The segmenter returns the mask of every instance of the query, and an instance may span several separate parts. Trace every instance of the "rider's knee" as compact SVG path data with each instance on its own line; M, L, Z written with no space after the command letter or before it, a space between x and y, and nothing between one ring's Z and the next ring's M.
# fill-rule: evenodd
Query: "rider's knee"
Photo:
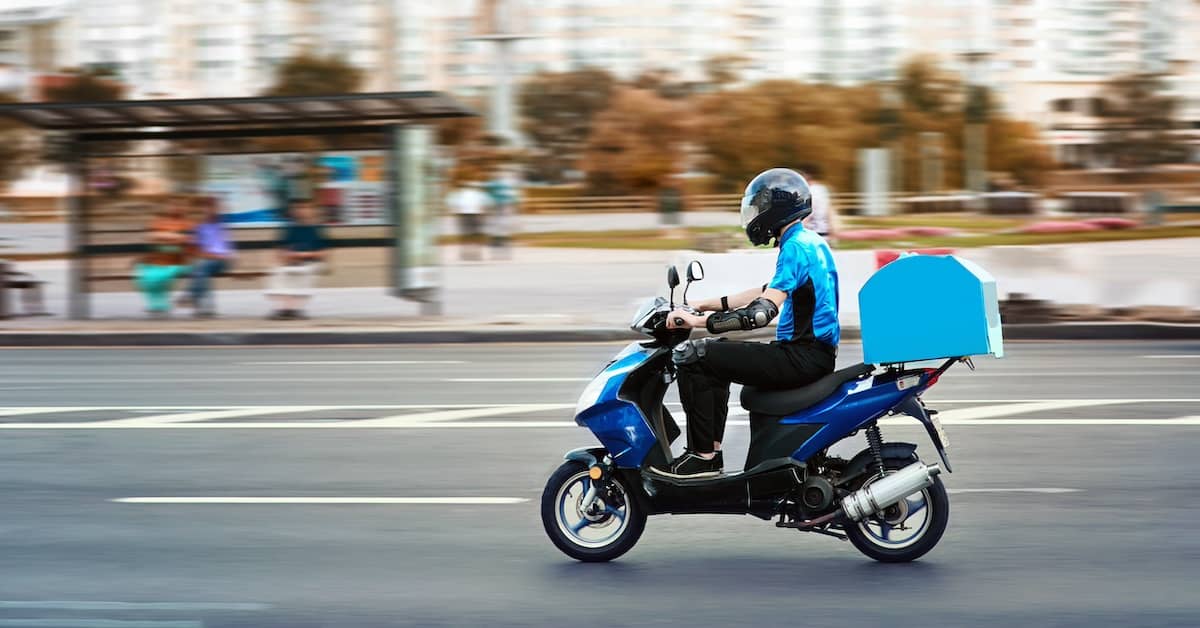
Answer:
M695 368L705 359L708 354L708 347L709 343L716 340L716 338L706 337L698 339L691 339L683 342L676 346L672 352L672 360L675 365L681 369L686 370L691 370Z

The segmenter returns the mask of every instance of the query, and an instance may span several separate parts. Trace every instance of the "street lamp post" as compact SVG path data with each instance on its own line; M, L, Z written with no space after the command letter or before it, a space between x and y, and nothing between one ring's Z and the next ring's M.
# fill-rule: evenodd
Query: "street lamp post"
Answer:
M973 194L983 194L987 189L986 139L988 99L985 85L981 77L983 64L991 54L987 51L972 51L963 54L967 67L966 95L964 109L965 123L964 146L964 187Z

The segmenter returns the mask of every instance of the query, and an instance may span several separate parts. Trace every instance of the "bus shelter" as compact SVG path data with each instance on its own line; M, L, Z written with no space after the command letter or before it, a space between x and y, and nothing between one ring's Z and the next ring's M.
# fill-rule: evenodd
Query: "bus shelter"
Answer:
M98 209L98 194L89 183L95 179L94 164L101 158L140 157L260 155L271 152L271 138L313 138L322 148L284 152L371 151L382 165L379 221L371 226L349 225L331 238L330 247L387 247L390 251L389 282L396 296L419 301L427 314L441 311L435 246L437 170L434 133L429 121L475 115L451 97L435 92L386 92L312 96L141 100L65 103L20 103L0 105L0 115L50 133L48 139L68 171L72 191L68 199L70 265L69 312L72 319L89 319L94 284L120 277L96 262L103 258L138 255L145 245L130 238L142 228L136 215L122 222ZM261 236L237 242L239 250L273 248L274 240ZM327 158L328 170L340 167L334 155ZM244 214L261 222L264 217L251 211ZM131 145L150 149L131 152Z

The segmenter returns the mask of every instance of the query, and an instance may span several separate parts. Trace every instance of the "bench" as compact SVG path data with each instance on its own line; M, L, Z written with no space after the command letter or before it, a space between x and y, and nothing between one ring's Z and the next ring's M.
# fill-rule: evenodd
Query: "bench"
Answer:
M45 309L43 289L44 281L28 273L16 270L7 262L0 259L0 319L10 318L16 315L10 305L8 294L8 290L20 290L24 316L42 316L51 314Z
M85 277L85 280L90 283L120 281L132 281L137 277L131 272L114 273L92 274ZM225 277L240 280L245 280L261 278L270 275L272 271L266 270L235 270L215 276L218 278Z

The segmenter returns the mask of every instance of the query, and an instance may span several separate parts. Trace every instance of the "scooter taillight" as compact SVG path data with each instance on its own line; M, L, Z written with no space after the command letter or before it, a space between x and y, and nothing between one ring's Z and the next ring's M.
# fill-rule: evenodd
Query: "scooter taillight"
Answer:
M927 368L928 369L923 369L928 378L925 388L929 388L936 384L940 377L940 373L938 373L937 369Z

